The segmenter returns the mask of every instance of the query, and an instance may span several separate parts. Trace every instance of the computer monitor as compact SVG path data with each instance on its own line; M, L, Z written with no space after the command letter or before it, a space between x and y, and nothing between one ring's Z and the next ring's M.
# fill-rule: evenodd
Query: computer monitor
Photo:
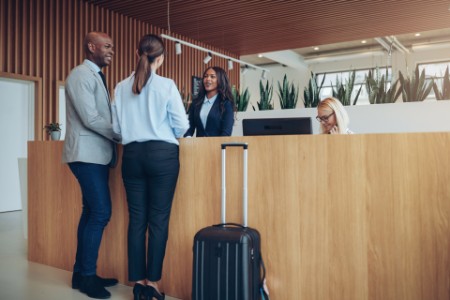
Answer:
M297 117L293 118L275 118L253 119L243 119L242 123L244 136L274 135L289 135L308 134L312 134L312 123L310 117Z

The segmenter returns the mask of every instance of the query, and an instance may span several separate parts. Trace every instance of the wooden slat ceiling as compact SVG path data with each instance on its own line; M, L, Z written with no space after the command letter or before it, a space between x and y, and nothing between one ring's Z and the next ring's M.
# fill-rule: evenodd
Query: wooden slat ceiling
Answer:
M164 29L168 29L169 19L171 32L203 42L210 45L228 50L239 55L243 55L328 44L346 41L446 28L450 27L450 0L289 0L212 0L208 1L194 0L171 0L168 6L168 0L84 0L92 3L151 24Z

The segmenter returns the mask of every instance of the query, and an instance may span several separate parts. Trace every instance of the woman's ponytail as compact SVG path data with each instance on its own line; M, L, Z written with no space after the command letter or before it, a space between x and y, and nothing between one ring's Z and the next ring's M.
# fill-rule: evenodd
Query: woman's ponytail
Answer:
M141 54L139 58L136 68L134 76L134 82L132 88L133 93L136 94L140 94L140 93L147 82L151 75L151 64L148 58L145 54Z
M149 34L142 37L139 43L138 49L139 59L135 69L134 80L132 90L134 94L140 94L142 90L147 83L150 78L152 70L151 65L155 60L158 57L163 54L164 54L165 50L164 44L161 38L155 35Z

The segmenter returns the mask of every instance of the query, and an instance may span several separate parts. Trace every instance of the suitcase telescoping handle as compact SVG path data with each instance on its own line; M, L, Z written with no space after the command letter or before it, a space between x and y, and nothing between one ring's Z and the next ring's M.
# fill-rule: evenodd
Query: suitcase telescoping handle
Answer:
M247 227L248 222L247 217L248 219L247 212L248 203L247 186L247 174L248 162L247 164L248 159L247 155L248 145L247 143L224 143L221 145L222 151L222 183L221 192L222 190L221 199L221 223L224 224L226 223L226 147L243 147L243 198L242 202L243 212L243 221L242 226Z

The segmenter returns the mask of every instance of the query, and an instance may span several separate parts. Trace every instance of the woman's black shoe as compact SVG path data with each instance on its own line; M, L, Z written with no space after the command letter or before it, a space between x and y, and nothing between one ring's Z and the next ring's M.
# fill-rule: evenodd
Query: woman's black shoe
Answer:
M144 299L149 300L153 300L151 299L155 298L158 300L163 300L165 299L165 295L164 293L160 294L154 287L147 285L146 288L145 292L146 298Z
M147 299L145 298L146 292L145 294L146 287L144 285L137 283L134 286L133 290L134 300L136 300Z

